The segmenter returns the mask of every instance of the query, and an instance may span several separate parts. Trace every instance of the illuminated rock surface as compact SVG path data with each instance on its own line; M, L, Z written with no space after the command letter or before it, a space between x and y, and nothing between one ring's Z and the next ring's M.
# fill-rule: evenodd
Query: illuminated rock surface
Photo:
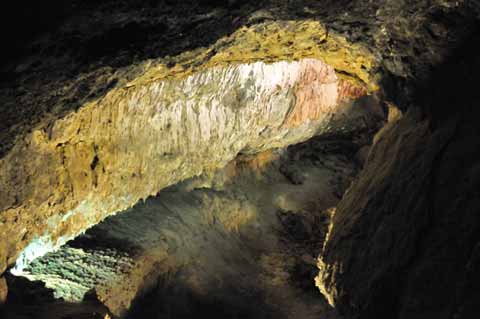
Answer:
M347 92L332 68L318 60L307 59L297 62L255 63L224 68L216 67L181 80L163 81L112 91L103 98L56 122L49 132L35 131L25 145L17 145L0 163L1 180L6 190L1 194L4 205L2 223L12 225L1 235L7 260L16 256L15 247L26 245L17 262L16 272L34 258L63 244L107 216L130 207L140 199L156 194L159 190L212 169L223 167L240 152L254 154L268 149L297 143L319 134L339 134L366 125L359 121L359 115L372 111L349 104L349 96L339 95Z
M367 123L358 120L359 111L381 115L379 104L364 96L370 94L401 109L407 115L384 130L374 146L356 154L354 158L365 162L365 169L334 210L324 250L318 248L320 272L316 285L341 314L357 318L477 318L480 295L478 245L478 135L478 55L480 4L474 0L446 1L364 0L174 1L50 1L33 7L20 0L15 5L35 13L23 16L11 10L2 10L8 60L0 60L0 274L17 262L17 274L31 259L52 250L108 216L128 208L144 198L181 181L222 168L236 158L303 141L316 134L338 137ZM104 269L104 276L81 283L85 287L119 273L115 262ZM111 252L98 249L86 254L85 260L100 260ZM294 184L301 184L302 178L289 171L283 173ZM76 306L55 301L55 305L73 310ZM9 300L18 299L14 289L9 289ZM39 17L33 29L27 23ZM37 317L34 309L25 318ZM80 308L93 300L87 298Z
M5 278L1 277L3 278L0 278L0 307L6 302L8 293L8 289L7 284Z
M204 308L195 303L220 304L219 313L209 315L215 318L238 316L249 318L268 318L274 315L283 318L326 318L334 315L319 295L314 293L315 253L322 245L322 238L315 234L329 221L324 211L334 205L358 169L347 155L333 152L328 147L340 150L337 142L317 140L284 151L266 152L258 156L243 156L216 173L189 181L168 189L123 213L109 218L59 250L36 260L22 274L33 280L42 280L58 297L71 301L82 301L86 292L94 289L98 298L116 315L125 314L130 310L129 317L138 318L170 313L178 317L192 315ZM309 274L302 280L303 271ZM156 303L158 307L151 307L150 302Z
M305 140L313 135L342 128L346 123L329 123L333 112L340 119L345 111L343 101L360 97L377 88L370 72L375 66L375 57L363 46L350 43L342 36L331 33L316 19L271 21L263 19L263 11L248 6L237 10L242 23L223 9L193 2L151 9L159 16L152 20L148 12L132 8L128 2L96 7L86 3L74 3L80 11L61 23L53 33L29 44L28 52L35 52L9 71L15 82L1 86L2 110L0 176L0 222L8 230L0 234L0 272L15 263L20 254L19 269L29 260L55 248L111 214L124 209L172 184L226 164L240 152L256 152ZM85 24L79 24L77 19L85 19Z

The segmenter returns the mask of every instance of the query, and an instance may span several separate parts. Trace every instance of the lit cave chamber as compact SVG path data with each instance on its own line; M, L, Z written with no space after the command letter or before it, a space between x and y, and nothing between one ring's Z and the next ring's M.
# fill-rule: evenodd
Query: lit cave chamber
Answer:
M0 100L0 317L9 319L144 318L266 318L319 319L422 318L449 319L480 318L480 135L477 78L480 62L475 45L480 41L480 3L472 0L454 1L269 0L103 1L57 0L31 6L19 1L2 15L3 30L19 25L5 37L8 49L1 63Z

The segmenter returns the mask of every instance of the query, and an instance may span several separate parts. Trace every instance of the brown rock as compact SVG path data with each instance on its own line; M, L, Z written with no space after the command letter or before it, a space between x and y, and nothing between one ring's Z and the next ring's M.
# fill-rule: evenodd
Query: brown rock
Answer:
M379 318L392 316L392 309L396 309L397 318L443 318L451 312L465 312L464 318L472 318L464 307L471 307L471 299L462 296L477 296L480 288L480 283L467 274L478 265L474 247L479 239L478 226L480 222L478 213L479 197L466 195L478 192L477 173L478 163L471 151L480 148L478 128L453 121L434 133L429 129L428 122L410 112L404 117L388 127L373 147L365 168L338 205L330 229L328 240L318 263L320 271L316 281L318 287L332 305L345 314Z
M5 278L4 277L0 277L0 306L6 302L7 301L8 289L7 283Z

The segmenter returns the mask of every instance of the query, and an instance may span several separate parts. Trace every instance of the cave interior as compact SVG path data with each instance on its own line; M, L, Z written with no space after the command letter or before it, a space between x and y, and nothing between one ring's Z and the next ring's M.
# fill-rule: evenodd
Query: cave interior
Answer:
M480 1L474 0L255 0L119 0L55 0L33 4L17 0L0 12L5 56L0 62L0 317L7 319L222 318L363 319L372 318L419 319L480 319L480 167L479 84Z

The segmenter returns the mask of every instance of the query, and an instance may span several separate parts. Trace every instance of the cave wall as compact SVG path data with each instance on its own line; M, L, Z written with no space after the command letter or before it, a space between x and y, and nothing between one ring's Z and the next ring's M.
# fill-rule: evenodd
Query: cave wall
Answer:
M347 155L330 150L332 142L318 138L292 148L265 152L259 155L245 155L233 161L224 169L173 186L120 214L108 218L56 251L35 260L21 274L31 280L42 280L47 287L54 289L55 296L74 302L81 302L87 292L92 293L115 315L124 318L159 318L166 316L189 318L200 312L202 302L211 306L203 306L210 318L240 317L245 318L285 318L287 314L302 314L302 318L321 316L332 311L315 290L312 279L315 269L315 255L321 243L317 243L317 227L325 224L324 211L338 202L337 192L342 192L358 167ZM310 275L300 283L299 269L310 271ZM309 302L308 293L313 293L314 302ZM302 284L308 287L307 293L299 288ZM314 147L319 153L312 152Z
M463 45L457 47L443 64L437 66L428 80L419 85L415 93L416 103L405 115L389 123L379 134L364 169L337 207L324 250L318 261L320 272L316 280L318 286L332 305L345 314L355 318L387 317L392 318L476 318L478 314L477 306L480 295L479 267L480 221L478 212L480 207L479 185L480 131L477 123L479 95L473 80L480 67L479 60L473 47L479 40L479 29L474 27Z
M226 164L240 152L252 153L303 141L316 134L341 132L350 126L365 125L358 118L359 112L382 114L377 102L376 110L367 109L350 101L366 95L377 88L372 74L377 60L363 45L351 43L343 36L331 32L316 19L281 19L281 12L259 10L259 3L253 6L249 2L231 12L213 5L166 4L149 8L127 1L116 4L106 1L96 6L84 4L54 30L41 36L27 46L29 54L7 68L8 78L1 80L0 93L2 101L0 179L2 190L0 197L1 223L0 272L13 265L19 256L18 271L29 261L59 246L109 215L122 210L172 184ZM272 3L272 10L281 8ZM274 12L278 19L270 18Z
M99 101L85 106L76 113L56 122L48 131L34 131L25 143L19 143L0 163L0 181L5 187L1 195L2 222L10 227L2 234L3 249L2 258L3 268L17 258L19 249L23 251L17 262L18 271L31 260L59 246L109 215L132 206L140 199L153 195L163 188L206 171L224 166L239 153L254 153L303 141L317 134L338 134L373 122L374 116L365 116L366 122L359 121L362 112L368 115L369 109L357 110L354 104L348 102L352 91L367 94L361 87L357 89L337 77L334 69L319 60L306 59L298 62L256 63L210 69L179 80L153 82L112 91Z
M62 219L81 202L70 197L65 206L63 195L74 193L66 187L60 198L62 209L48 199L56 182L69 186L61 180L64 156L50 140L66 122L80 118L98 105L105 106L126 92L147 90L156 82L181 81L217 67L227 69L234 65L262 62L295 61L307 58L320 59L335 69L337 78L362 89L344 90L354 96L381 89L384 98L407 112L404 118L392 123L384 132L371 152L364 173L354 184L337 209L325 250L320 257L320 273L318 284L332 303L345 313L375 316L397 313L401 316L414 313L427 315L468 314L468 299L461 294L475 289L475 282L469 282L468 276L475 273L475 233L478 222L472 212L477 207L475 190L477 171L474 160L478 133L475 126L476 72L470 68L475 58L461 53L452 56L451 52L462 43L471 43L462 52L476 53L477 38L468 38L479 17L479 1L399 1L395 0L363 1L275 1L271 0L229 5L214 1L172 3L168 1L155 5L143 5L136 1L104 1L97 7L88 3L53 31L22 47L23 56L3 68L7 71L0 84L2 120L0 124L1 198L0 206L9 209L0 213L3 239L0 243L0 272L12 265L26 245L41 237L50 222L56 239L79 232L105 215L101 211L95 220L82 223L73 233ZM92 186L103 180L91 172L101 171L104 154L96 155L96 141L83 142L67 124L73 137L81 140L70 154L82 163L82 170L74 172L84 181L77 189L101 197ZM138 198L108 208L109 213L130 205L137 199L159 190L161 182L156 186L138 193ZM436 69L442 69L446 62L454 65L446 76L437 76ZM439 283L444 283L456 293L436 293ZM53 249L56 244L39 241L34 249ZM36 145L48 145L47 158L40 156ZM308 119L311 114L300 108L295 118ZM438 296L444 307L432 306L430 296ZM55 212L60 212L54 222L45 220ZM98 131L101 139L108 137L106 128ZM438 275L429 282L415 278ZM123 183L119 175L112 190ZM440 270L428 271L434 263ZM459 275L445 278L448 272ZM93 132L83 132L87 138Z

